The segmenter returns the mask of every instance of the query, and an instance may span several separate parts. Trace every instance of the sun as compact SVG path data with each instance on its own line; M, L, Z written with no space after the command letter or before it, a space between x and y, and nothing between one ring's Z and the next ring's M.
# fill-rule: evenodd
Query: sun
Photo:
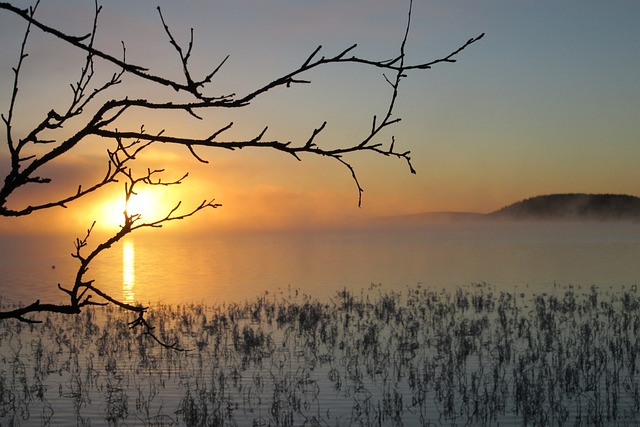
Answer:
M131 197L127 206L123 197L112 197L106 200L101 206L96 225L102 228L114 229L123 225L125 220L124 213L126 208L128 215L139 215L143 221L152 221L164 216L168 212L167 207L161 196L150 191L141 191Z
M139 214L143 218L148 219L157 217L162 211L162 205L157 197L147 192L143 192L135 195L132 195L128 203L127 212L131 215Z

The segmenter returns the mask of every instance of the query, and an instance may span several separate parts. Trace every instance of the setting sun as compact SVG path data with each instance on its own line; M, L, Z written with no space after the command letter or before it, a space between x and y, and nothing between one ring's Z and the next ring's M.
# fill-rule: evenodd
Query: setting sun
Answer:
M100 210L97 224L102 228L115 228L121 226L124 222L124 215L125 207L130 215L139 214L144 221L152 221L169 212L174 207L169 205L161 195L150 191L141 191L130 198L126 207L124 197L114 197L104 202Z

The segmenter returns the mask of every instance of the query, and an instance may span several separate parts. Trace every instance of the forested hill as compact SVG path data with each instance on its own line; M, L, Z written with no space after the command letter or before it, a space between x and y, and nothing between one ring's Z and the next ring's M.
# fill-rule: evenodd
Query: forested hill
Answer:
M533 197L510 205L489 214L486 216L494 218L534 220L640 220L640 198L628 195L604 194L554 194Z

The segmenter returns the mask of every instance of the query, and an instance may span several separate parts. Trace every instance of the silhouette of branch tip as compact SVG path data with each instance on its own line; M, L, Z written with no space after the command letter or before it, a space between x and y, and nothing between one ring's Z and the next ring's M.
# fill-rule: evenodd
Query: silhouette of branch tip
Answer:
M152 338L153 340L166 349L184 352L190 351L189 349L185 349L180 346L178 342L174 342L173 344L169 344L163 341L159 338L153 333L154 327L150 326L144 317L145 311L140 311L138 317L129 323L129 327L132 329L139 327L145 328L143 334L148 336Z
M42 321L33 319L29 319L22 316L16 316L16 319L20 321L21 322L31 324L38 324L43 323Z

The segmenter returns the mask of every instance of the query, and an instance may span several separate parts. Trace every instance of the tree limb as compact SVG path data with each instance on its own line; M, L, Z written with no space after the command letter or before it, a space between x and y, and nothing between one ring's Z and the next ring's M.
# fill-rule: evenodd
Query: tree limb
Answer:
M14 74L7 112L1 115L5 130L10 166L0 190L0 216L24 216L40 210L62 207L108 185L124 182L124 202L123 223L113 235L90 248L93 226L89 227L84 237L76 239L72 256L79 264L72 287L57 286L69 299L69 304L43 304L38 300L26 306L0 312L0 319L15 319L25 322L39 322L26 316L41 312L78 314L84 306L112 304L135 314L131 327L142 327L145 333L168 349L180 349L178 343L166 344L156 336L144 316L148 307L126 303L111 296L86 275L94 260L135 230L146 228L159 228L170 222L186 219L208 208L217 208L221 206L212 199L206 199L189 210L183 210L181 200L162 217L149 219L129 210L130 201L140 186L171 186L181 184L189 175L182 173L178 179L162 180L163 169L148 169L139 176L134 170L137 157L152 145L169 144L184 146L196 161L208 163L195 149L218 149L233 150L245 148L271 149L285 153L300 161L304 155L329 157L347 169L357 189L359 207L362 202L363 188L348 155L367 152L406 161L411 173L415 173L409 151L397 150L393 135L388 146L379 141L382 131L400 122L394 113L401 83L411 71L425 70L442 63L454 63L461 52L482 38L484 34L471 38L443 58L407 64L406 49L411 25L413 1L409 0L406 28L396 56L389 60L373 60L355 55L357 45L353 44L332 56L319 55L323 46L318 46L299 66L240 96L235 94L211 96L206 94L209 85L228 59L228 55L202 77L196 78L189 65L194 45L194 30L190 29L189 42L183 47L177 42L160 8L158 14L169 44L178 55L183 82L163 77L143 66L129 62L126 57L126 48L123 41L121 59L94 47L101 8L96 1L91 32L80 36L71 35L45 24L35 17L38 1L33 7L23 9L6 2L0 2L0 10L8 11L27 22ZM369 129L362 139L348 142L336 148L324 148L320 140L327 125L326 121L311 131L307 141L295 142L267 138L268 127L249 138L225 138L233 122L200 136L165 132L147 133L142 125L134 130L117 128L128 120L132 112L141 110L150 115L159 112L187 113L191 119L203 120L203 112L224 108L243 108L271 90L312 83L306 76L310 71L332 65L345 63L380 70L391 91L382 114L374 115ZM19 90L19 78L27 59L27 41L33 27L53 36L67 45L86 53L77 82L70 84L71 97L65 109L49 111L45 117L34 120L35 126L21 138L16 137L14 122ZM107 144L105 174L86 185L78 184L66 195L33 205L13 207L9 204L18 189L52 182L42 171L86 141ZM126 73L161 88L168 87L179 93L188 94L187 101L168 98L160 102L127 98L111 99L105 98L110 89L121 84ZM103 82L95 82L95 66L98 59L117 67L118 71ZM69 122L74 123L75 132L52 138Z

